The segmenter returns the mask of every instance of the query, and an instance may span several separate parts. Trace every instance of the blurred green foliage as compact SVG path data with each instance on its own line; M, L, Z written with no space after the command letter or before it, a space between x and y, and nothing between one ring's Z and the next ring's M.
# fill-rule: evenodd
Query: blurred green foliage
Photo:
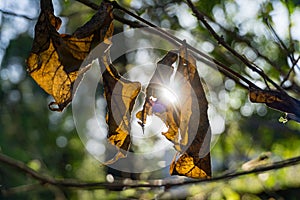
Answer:
M38 13L38 1L32 1L24 7L17 6L19 1L15 0L4 3L0 8L5 11L15 10L15 14L30 14L29 10L34 10L33 20L24 19L18 16L0 13L0 52L2 61L0 71L0 152L26 163L32 169L56 178L72 178L89 181L106 181L107 169L103 166L87 152L78 135L75 128L70 107L62 113L54 113L48 110L47 105L50 99L26 73L25 61L29 53L33 38L33 29ZM266 152L271 152L268 161L272 162L300 155L300 126L296 122L278 123L281 113L269 109L262 105L249 103L247 92L236 85L223 89L226 78L217 91L216 96L225 92L227 96L225 115L225 129L216 139L216 143L212 149L212 157L213 171L215 176L225 173L241 170L244 163L257 157ZM245 6L253 6L249 0L244 2L231 0L204 0L195 1L195 5L208 17L210 22L218 33L223 36L224 40L233 48L263 69L268 76L278 83L288 73L290 66L288 55L299 56L299 33L288 34L289 28L293 29L294 24L285 27L286 34L278 34L288 49L284 49L279 43L265 23L266 18L273 27L277 22L278 18L273 17L284 11L292 16L297 16L300 10L298 1L254 1L258 6L251 7L257 12L245 17L242 12ZM121 191L95 190L80 190L54 187L46 185L38 185L29 191L5 196L0 193L0 198L11 199L100 199L135 198L152 199L156 197L166 198L217 199L247 199L274 198L299 199L299 194L295 193L295 188L300 188L299 166L254 175L249 175L234 179L198 185L177 187L164 192L164 188L152 190L143 188L137 189L125 189ZM199 43L197 47L211 55L215 58L261 86L266 87L262 79L248 69L239 61L217 44L202 25L195 22L193 15L184 2L176 0L161 1L155 0L125 0L118 2L128 8L132 8L141 16L159 26L174 30L185 30L198 39ZM94 11L73 0L56 1L55 5L64 21L63 32L70 33L86 21L93 15ZM23 173L0 163L0 189L6 189L38 183ZM288 91L295 97L299 99L299 68L291 75L289 82L295 90ZM163 178L169 175L166 169L151 175L140 174L135 177L145 179L153 177ZM117 32L127 27L115 22ZM127 58L118 59L122 66L127 66ZM205 48L202 44L208 44L212 49ZM189 13L189 17L181 13ZM282 18L289 18L283 14Z

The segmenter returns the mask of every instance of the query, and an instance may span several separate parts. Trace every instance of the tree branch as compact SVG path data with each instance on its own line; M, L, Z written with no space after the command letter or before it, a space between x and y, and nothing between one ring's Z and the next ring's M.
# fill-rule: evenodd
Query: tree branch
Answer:
M198 180L192 179L180 179L164 180L160 179L156 180L143 181L133 180L129 182L117 181L112 183L102 182L85 182L77 180L63 179L55 179L46 175L39 174L38 172L30 168L23 162L19 161L0 153L0 163L8 165L23 173L27 174L38 181L39 181L41 186L47 185L51 185L59 187L70 188L86 189L90 190L101 189L118 190L126 188L136 188L145 187L149 188L162 187L170 187L184 185L200 183L206 183L219 181L231 179L246 175L252 174L256 174L264 172L288 167L300 164L300 156L289 159L283 160L278 162L274 162L273 164L260 167L247 171L236 172L220 176L214 177L210 179L202 179ZM2 194L10 190L1 189ZM27 186L31 189L33 187Z
M300 56L298 56L298 57L295 61L294 57L292 61L292 66L289 70L284 79L282 80L281 85L282 87L286 81L289 80L291 73L294 71L295 67L299 64L297 64L300 59Z
M295 50L293 41L292 36L292 21L291 17L292 13L291 8L290 8L288 0L285 0L285 4L288 12L288 29L289 45L289 49L294 52ZM294 58L294 55L291 56Z
M221 28L222 31L226 33L226 35L230 35L238 42L244 43L248 45L248 47L249 47L254 51L257 56L263 59L277 70L279 73L283 73L282 71L277 63L273 61L265 55L260 52L251 42L249 38L246 37L248 36L241 36L236 32L228 29L224 27L224 26L217 22L211 17L205 13L202 13L206 18L207 19L211 22L217 25Z
M279 48L283 49L283 51L290 60L292 64L292 66L288 72L283 80L282 80L280 85L283 86L286 81L288 80L291 73L297 65L298 69L299 68L297 63L298 63L300 57L299 56L296 60L294 54L293 55L294 50L294 46L291 44L291 48L293 52L290 52L289 48L288 48L276 32L271 24L268 19L266 19L264 20L269 29L270 29L271 33L275 39L276 42L277 40L277 46L278 44ZM290 44L291 42L292 44L291 36L289 33L290 40ZM291 22L290 24L289 22L289 30L290 28ZM287 6L288 8L288 5ZM289 15L290 17L290 14ZM290 33L290 30L289 31Z
M88 0L75 0L95 10L97 10L101 7L100 6Z
M187 48L188 48L192 51L197 54L199 54L195 56L203 62L203 58L209 61L210 62L212 61L215 65L208 65L211 66L217 66L218 70L219 70L227 76L231 78L237 82L240 85L245 88L247 88L247 86L243 83L244 81L248 86L249 87L259 88L256 85L247 79L223 64L217 60L209 56L190 45L186 43ZM121 10L140 21L153 28L160 34L170 38L172 40L177 42L182 45L185 44L184 40L181 40L173 35L169 33L157 26L148 21L133 13L121 6L115 1L113 1L114 7ZM239 79L243 81L243 82L240 82Z
M80 182L72 180L66 179L55 179L49 176L48 176L41 174L34 170L30 168L24 163L18 160L16 160L1 153L0 154L0 162L8 165L31 176L32 178L40 182L41 185L46 184L48 184L63 187L77 187L84 188L88 187L91 188L95 186L105 188L107 187L110 188L110 185L106 183L94 183Z
M35 20L35 18L31 18L25 15L19 14L14 13L9 11L5 11L1 9L0 8L0 12L1 12L6 15L11 15L12 16L24 18L28 20Z
M256 85L249 80L238 73L229 68L219 61L209 56L195 48L194 47L187 44L187 48L189 48L197 59L205 63L210 67L215 66L219 70L226 76L236 81L237 84L246 89L250 87L260 89ZM118 15L114 14L115 19L134 28L147 27L149 32L150 31L156 34L161 36L176 46L182 45L183 41L169 33L165 31L159 27L144 19L135 14L119 5L117 2L113 1L114 8L118 9L122 11L140 21L146 25L143 25L139 23L124 19ZM99 8L99 6L93 3L92 3L88 0L75 0L82 3L88 6L93 9L95 9Z

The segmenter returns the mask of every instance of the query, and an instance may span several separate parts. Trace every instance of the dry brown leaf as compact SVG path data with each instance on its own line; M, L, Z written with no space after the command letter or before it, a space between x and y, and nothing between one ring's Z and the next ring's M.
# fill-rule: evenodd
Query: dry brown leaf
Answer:
M108 38L112 36L113 27L112 20L112 5L109 3L102 3L98 12L94 15L92 19L84 25L76 30L73 35L60 34L57 32L61 24L61 20L54 15L53 5L51 0L41 0L41 12L35 27L35 36L32 49L28 59L27 60L27 68L29 73L32 77L48 94L52 95L55 101L49 104L49 108L52 110L61 111L71 102L73 85L79 74L83 73L87 69L79 70L82 62L86 57L94 46L103 41L108 44L111 44Z
M170 84L170 78L174 71L172 64L176 61L178 56L174 52L170 52L162 59L169 67L163 69L158 65L146 90L146 96L143 110L137 113L137 117L141 120L142 127L146 122L146 116L154 114L161 118L168 128L168 131L162 134L173 143L175 148L181 156L177 159L175 158L170 167L170 175L181 175L194 178L207 178L211 177L210 149L210 134L209 123L207 113L208 105L196 65L196 61L193 57L187 50L186 45L183 45L180 49L178 67L175 73L174 82ZM171 103L163 100L163 93L165 88L170 85L174 93L178 97L179 101ZM200 119L200 123L196 122Z
M206 157L202 159L198 159L191 156L186 153L183 153L176 162L174 160L172 163L170 167L170 174L173 175L182 175L193 178L209 178L211 175L207 165L208 161L210 164L210 158Z
M251 102L260 103L267 103L280 102L284 101L280 98L280 93L276 91L269 91L265 90L251 89L249 94L250 100Z
M137 113L137 118L141 120L139 123L143 128L146 123L146 117L155 114L161 118L165 122L168 127L168 132L163 134L170 135L168 139L172 138L178 133L177 129L178 125L174 118L173 114L176 113L176 108L163 98L162 94L165 90L169 90L168 86L170 85L170 78L174 70L172 65L177 59L177 54L173 51L169 51L166 56L159 61L157 65L156 69L146 89L146 93L145 102L142 110Z
M287 118L294 120L298 122L300 121L300 101L290 96L286 93L281 91L273 90L265 90L253 88L249 88L249 93L250 101L256 103L264 103L269 107L276 110L283 112L285 112L287 116Z
M137 97L141 89L141 84L138 82L132 82L122 77L111 63L110 59L107 52L103 58L101 63L103 64L106 70L102 74L103 78L104 92L107 103L108 112L107 110L106 120L109 128L108 133L108 140L112 145L116 146L119 150L118 154L111 160L105 163L110 164L116 161L121 157L125 157L130 146L131 141L130 136L130 129L131 113Z
M208 104L202 84L196 66L196 61L188 51L185 45L183 45L180 50L180 54L178 68L176 72L175 79L176 83L178 83L178 89L180 92L181 105L180 106L181 111L180 120L180 126L179 128L181 137L180 146L176 148L181 154L179 158L174 160L170 167L170 175L182 175L194 178L207 178L211 177L210 148L210 142L211 136L208 118L207 114ZM200 115L196 114L199 109ZM196 123L198 119L200 123Z

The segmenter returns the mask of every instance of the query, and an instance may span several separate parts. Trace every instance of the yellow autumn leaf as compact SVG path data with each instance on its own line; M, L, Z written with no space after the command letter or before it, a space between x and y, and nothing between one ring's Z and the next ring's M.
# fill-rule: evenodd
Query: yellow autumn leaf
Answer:
M84 73L86 69L79 70L82 63L93 47L102 41L104 41L109 44L108 38L112 35L113 26L112 21L112 5L109 3L102 3L98 12L94 15L92 19L84 25L76 30L72 35L63 34L59 34L58 30L61 24L61 20L54 15L53 5L51 0L41 0L41 12L35 27L35 36L32 49L27 61L27 69L32 78L49 94L52 95L55 101L49 104L49 108L52 110L61 111L72 101L72 95L73 85L79 74ZM95 28L95 22L97 22L97 28Z
M250 89L249 95L250 99L251 102L258 103L267 103L280 102L284 101L280 98L280 93L276 91L255 89Z
M172 163L170 167L170 174L173 175L182 175L193 178L211 178L210 169L207 168L207 162L211 162L209 161L207 156L205 159L198 159L198 161L194 158L190 156L186 153L184 153L184 154L180 156L178 160L173 162Z

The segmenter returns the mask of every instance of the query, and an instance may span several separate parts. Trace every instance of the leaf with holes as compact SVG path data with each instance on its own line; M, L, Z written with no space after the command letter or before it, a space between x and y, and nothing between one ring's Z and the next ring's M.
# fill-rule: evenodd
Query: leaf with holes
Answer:
M153 114L159 117L166 125L168 130L162 133L165 137L173 143L175 148L181 156L177 159L175 158L170 167L170 175L182 175L194 178L209 178L211 175L210 152L210 131L207 113L208 105L196 66L196 61L193 57L187 50L186 45L182 45L179 52L171 51L157 64L157 67L146 89L146 96L144 105L142 111L137 113L137 117L143 127L146 122L146 117ZM178 64L173 81L171 78L174 72L172 65L179 58Z
M163 94L166 90L170 90L170 78L173 73L174 69L173 69L172 65L177 59L177 54L173 51L169 51L166 56L159 61L157 65L156 69L146 89L146 93L145 102L142 110L138 112L136 116L140 121L139 123L143 128L146 123L147 116L154 114L160 117L167 125L169 129L168 132L172 135L176 135L178 126L176 121L174 118L173 114L176 108L172 105L164 98Z
M184 44L180 49L178 65L174 80L177 85L177 91L179 91L180 101L180 110L181 110L179 131L181 139L178 146L175 145L176 150L179 151L180 156L176 161L176 157L170 167L170 175L182 175L194 178L207 178L211 177L210 148L211 135L207 112L208 108L208 104L202 84L196 66L196 61Z
M107 110L106 120L109 128L108 133L108 141L119 149L119 151L115 157L105 164L111 164L119 159L119 158L126 157L127 152L129 149L131 142L130 135L130 131L131 113L137 97L141 89L141 84L138 82L132 82L122 77L117 71L111 62L107 52L102 59L101 64L105 69L102 75L103 79L104 90L105 98L106 98L108 111Z

